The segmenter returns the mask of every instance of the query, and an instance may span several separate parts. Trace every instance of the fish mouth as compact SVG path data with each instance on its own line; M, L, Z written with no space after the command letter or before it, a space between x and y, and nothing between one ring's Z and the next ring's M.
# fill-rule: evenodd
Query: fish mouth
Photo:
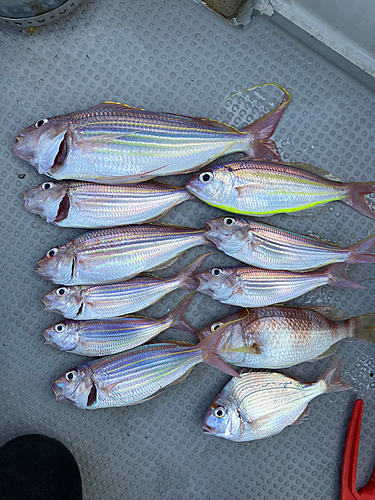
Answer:
M56 343L53 339L53 338L47 331L43 331L42 334L45 340L45 345L48 345L56 348L61 350L61 347L57 344Z
M213 433L213 429L204 422L202 426L203 430L204 433L207 434L211 434Z
M58 390L60 389L57 381L51 386L54 393L56 402L69 402L69 399Z

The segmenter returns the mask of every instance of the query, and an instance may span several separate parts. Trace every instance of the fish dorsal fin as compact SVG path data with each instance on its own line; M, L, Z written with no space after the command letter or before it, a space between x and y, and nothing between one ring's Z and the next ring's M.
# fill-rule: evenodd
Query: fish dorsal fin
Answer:
M309 412L309 407L308 405L298 418L294 421L292 425L298 425L306 420Z
M122 103L106 101L106 102L101 103L94 106L88 109L90 110L87 111L104 111L108 110L108 111L112 110L114 111L125 112L129 110L137 110L144 111L143 109L130 106Z
M333 181L343 183L341 179L337 177L333 174L319 167L309 164L298 162L294 162L292 163L288 163L285 165L289 165L293 167L301 169L319 176L331 181Z
M319 360L331 355L332 354L335 352L338 343L335 343L327 350L318 356L316 357L312 360L311 361Z
M204 125L210 125L214 126L224 132L229 133L233 133L237 135L242 135L242 133L236 128L232 126L226 124L220 121L208 118L194 117L194 121L200 122Z
M346 319L347 318L347 314L343 311L341 309L327 306L313 306L309 307L305 307L303 308L308 309L319 313L326 317L326 318L337 321Z
M305 171L319 176L328 180L343 183L342 179L338 178L333 174L319 167L310 164L299 162L289 162L273 161L265 159L255 159L252 157L247 156L240 159L240 161L263 162L280 165L288 166L300 169Z

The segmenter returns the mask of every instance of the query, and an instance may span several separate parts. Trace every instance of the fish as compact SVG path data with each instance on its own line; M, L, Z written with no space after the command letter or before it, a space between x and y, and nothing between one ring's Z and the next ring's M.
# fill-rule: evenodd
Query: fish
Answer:
M254 216L269 216L280 213L293 213L331 202L340 200L367 217L375 219L375 213L365 194L375 193L375 182L358 183L354 182L344 183L332 174L313 166L299 163L291 164L261 160L255 160L248 158L240 161L226 163L207 168L203 172L193 175L186 184L186 188L197 197L208 204L230 212Z
M72 401L78 408L91 410L99 408L126 406L144 402L156 395L165 387L180 382L186 378L194 366L202 361L236 378L238 374L218 357L215 350L217 339L214 333L197 345L175 341L157 342L150 344L136 347L125 352L101 358L82 365L61 375L52 386L57 401Z
M46 344L55 347L60 350L80 355L97 357L110 355L125 351L146 343L168 328L174 328L196 334L196 329L187 321L184 315L194 297L194 293L185 298L165 316L159 319L131 316L126 316L114 319L83 321L66 320L55 323L42 332Z
M206 229L193 229L180 226L148 224L104 229L89 232L69 240L58 247L51 248L38 262L36 268L36 273L40 276L57 284L73 286L78 285L112 283L127 279L145 271L161 269L173 262L185 251L198 245L214 246L204 236Z
M141 184L112 186L75 181L55 183L50 180L24 193L25 204L24 209L29 212L35 213L49 222L61 227L88 228L93 229L135 224L152 221L157 219L179 204L185 201L195 199L193 195L185 189L154 181Z
M273 159L280 159L280 155L274 142L270 139L291 98L290 94L277 84L271 84L283 89L283 98L281 104L269 113L241 130L218 121L205 118L197 118L147 111L114 102L106 102L95 106L85 111L80 111L48 118L42 118L24 130L19 132L12 150L13 154L28 162L40 172L57 180L69 179L96 182L107 184L119 184L139 182L158 176L164 176L192 171L225 154L243 151L252 156Z
M196 290L224 303L244 307L261 307L287 301L295 298L325 284L355 289L365 289L367 288L350 280L346 273L347 263L339 263L332 265L326 269L308 272L273 271L249 267L227 268L215 268L196 275L199 285Z
M203 433L238 442L244 442L267 438L280 433L286 426L300 424L307 417L309 401L323 394L349 390L353 387L339 380L342 367L342 359L339 359L322 375L313 383L304 382L283 374L271 372L244 371L237 378L232 378L212 402L204 419L203 426Z
M266 224L240 218L228 217L220 217L206 222L208 230L205 235L217 248L226 254L253 266L265 269L274 270L300 271L319 268L330 264L343 262L354 263L375 263L375 255L368 254L375 246L375 235L371 235L364 239L348 247L343 248L315 237L301 235Z
M198 332L198 337L201 341L215 331L220 329L221 337L217 349L218 355L226 362L239 367L276 369L289 367L307 361L312 361L323 358L333 353L336 349L337 343L344 339L357 339L375 344L375 313L343 320L344 314L339 309L323 306L305 307L269 306L240 311L213 322Z
M134 278L120 283L101 285L86 285L67 287L58 287L47 293L42 299L45 306L45 311L58 313L68 319L79 320L86 320L112 318L136 312L149 306L156 302L168 293L179 288L191 290L195 290L198 284L194 274L209 253L197 259L174 277L164 279L156 277L151 274Z

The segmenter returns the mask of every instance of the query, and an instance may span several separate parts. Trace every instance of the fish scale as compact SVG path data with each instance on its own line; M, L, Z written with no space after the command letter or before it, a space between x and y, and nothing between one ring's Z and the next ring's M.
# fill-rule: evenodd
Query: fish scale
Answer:
M218 353L226 362L239 366L253 368L283 368L303 362L321 358L333 353L336 343L344 339L354 338L371 343L375 342L374 328L375 324L375 313L339 321L343 316L342 311L329 307L301 308L282 306L269 306L253 309L243 310L237 313L226 316L205 327L197 334L201 341L213 332L220 329L221 337L218 347Z
M167 212L173 207L183 202L195 198L186 189L155 182L139 184L118 186L112 186L93 183L75 182L63 182L59 183L47 182L26 192L24 196L25 202L25 210L36 213L51 222L61 227L101 228L140 223L156 219Z
M205 239L205 229L195 229L165 225L144 225L140 226L129 226L110 229L104 229L87 233L67 241L54 251L52 258L49 252L37 263L37 271L39 275L56 283L70 285L110 283L130 278L142 272L156 268L175 258L188 249L200 245L213 245Z
M283 90L283 98L281 104L258 120L241 130L214 120L145 111L118 103L102 103L84 112L71 113L42 120L19 132L12 150L14 154L24 159L37 168L39 173L46 174L56 179L75 179L112 184L132 183L147 180L159 175L168 175L192 171L226 153L245 151L253 156L278 160L280 157L275 143L269 139L290 101L290 94L276 84L272 84Z
M247 158L241 161L226 163L207 168L199 174L195 174L186 184L186 188L204 202L231 212L255 216L267 216L279 213L286 213L299 211L330 202L340 200L354 208L368 217L375 219L375 212L365 195L375 192L375 184L371 182L358 183L354 182L344 183L331 174L311 165L303 164L287 164Z
M347 390L352 388L340 380L340 373L342 366L342 358L333 364L330 368L313 383L303 382L279 373L250 371L243 373L237 378L233 378L213 400L205 417L203 426L204 432L238 442L249 441L269 437L279 433L287 426L298 423L302 420L305 415L310 401L321 394Z

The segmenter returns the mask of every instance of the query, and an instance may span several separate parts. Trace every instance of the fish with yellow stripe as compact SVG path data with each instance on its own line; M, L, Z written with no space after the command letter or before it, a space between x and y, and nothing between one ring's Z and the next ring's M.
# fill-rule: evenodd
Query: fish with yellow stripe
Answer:
M365 195L375 193L375 182L366 182L358 183L354 182L344 183L339 179L325 171L311 165L303 164L291 164L246 158L240 161L226 163L207 168L200 173L194 175L186 184L186 188L197 197L208 204L230 212L254 216L269 216L279 213L292 213L334 201L341 201L368 217L375 219L375 213Z
M56 401L71 401L80 409L92 409L133 405L145 401L155 396L165 387L179 382L185 379L196 364L203 362L215 367L236 378L238 374L216 355L216 346L219 337L215 332L197 345L174 341L159 342L134 348L123 353L101 358L82 365L66 372L54 382L52 387L56 397Z
M274 85L283 90L284 94L280 105L260 119L240 130L215 120L182 116L172 114L147 111L117 103L107 102L93 107L85 111L41 119L26 129L19 132L12 150L13 154L27 161L41 173L58 180L65 179L83 180L108 184L117 184L139 182L156 177L192 171L224 154L242 151L252 156L273 159L280 159L276 145L270 138L290 101L291 95L277 84L263 84L256 86Z

